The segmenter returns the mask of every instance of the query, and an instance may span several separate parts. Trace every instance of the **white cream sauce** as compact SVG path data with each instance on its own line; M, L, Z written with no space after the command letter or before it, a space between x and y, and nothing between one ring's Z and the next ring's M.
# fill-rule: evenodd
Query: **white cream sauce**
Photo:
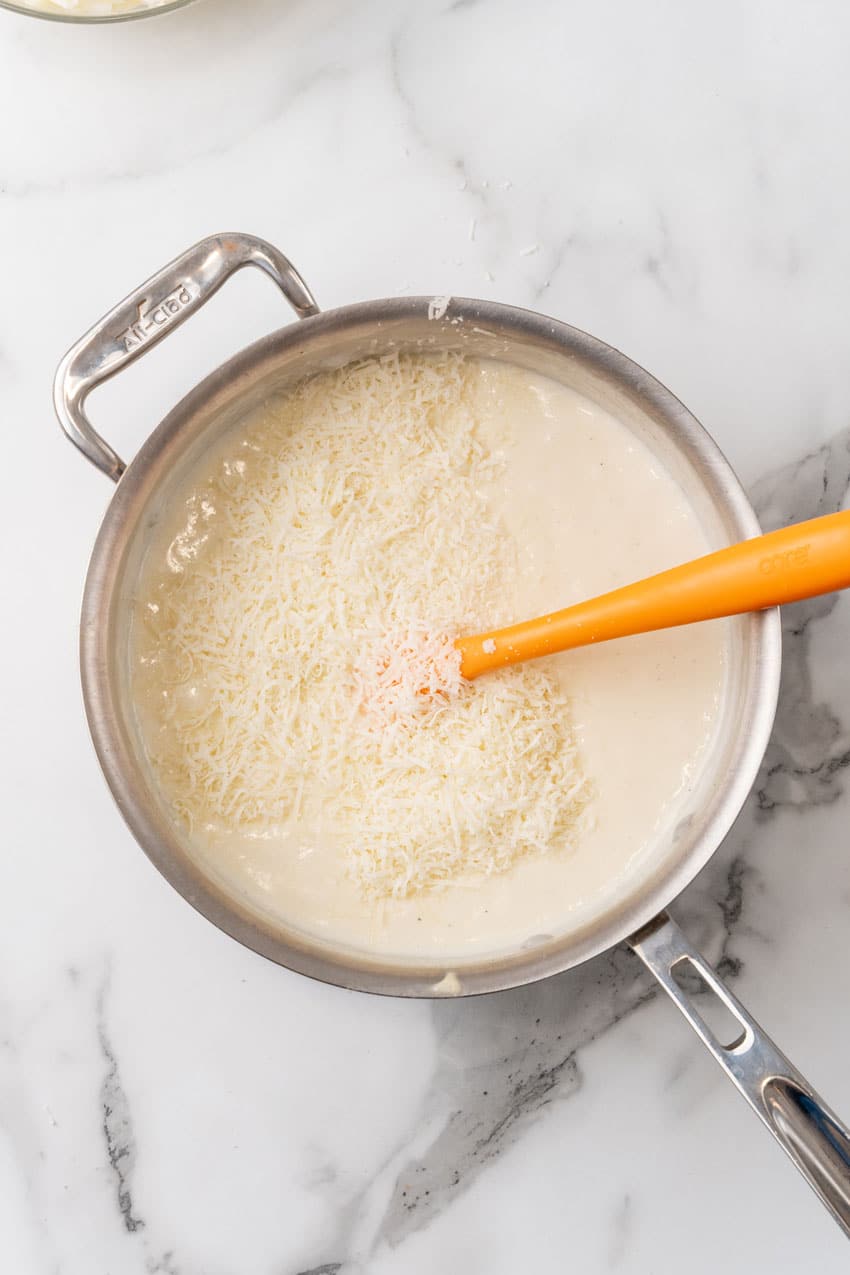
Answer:
M406 959L464 960L512 950L576 928L595 916L629 879L652 865L669 841L714 730L722 692L727 629L722 621L628 639L553 657L551 662L570 698L583 764L595 790L588 824L573 852L527 857L505 874L408 899L366 904L350 881L334 847L302 826L291 839L206 832L196 839L198 856L207 870L254 907L325 941ZM519 578L507 583L518 619L554 610L707 552L711 545L678 485L635 435L594 404L554 382L518 369L498 369L485 436L506 454L505 477L486 493L493 514L519 546Z

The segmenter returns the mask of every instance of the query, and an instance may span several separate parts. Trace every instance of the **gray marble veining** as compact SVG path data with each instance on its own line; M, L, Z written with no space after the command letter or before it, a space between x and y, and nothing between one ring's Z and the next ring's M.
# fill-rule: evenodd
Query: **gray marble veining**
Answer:
M512 1275L521 1269L666 1275L687 1255L692 1275L728 1268L839 1275L847 1248L625 949L536 987L476 1001L410 1005L344 996L263 964L196 918L144 862L110 804L89 747L79 698L74 626L83 570L109 491L61 442L50 413L50 376L67 344L130 287L204 234L236 226L277 241L327 305L407 291L480 295L542 309L596 333L650 368L697 412L745 479L766 527L846 507L850 482L849 340L843 280L850 270L850 184L839 161L850 145L849 10L832 0L802 21L797 5L723 1L699 11L658 0L643 6L428 0L202 0L180 13L118 28L75 30L0 13L0 396L9 477L1 504L4 578L5 732L0 732L5 821L0 860L0 1271L23 1275L278 1275ZM673 910L685 929L839 1111L848 1116L850 865L845 849L850 751L847 599L831 597L787 609L781 706L763 770L736 828ZM137 371L92 399L93 414L125 455L193 382L259 331L282 321L276 297L240 282Z
M122 1086L118 1063L108 1035L106 1011L109 987L108 978L101 987L97 1002L97 1022L98 1038L106 1069L101 1086L102 1128L108 1162L115 1179L117 1202L126 1230L132 1233L144 1228L145 1223L135 1210L132 1195L132 1182L137 1150L127 1096Z

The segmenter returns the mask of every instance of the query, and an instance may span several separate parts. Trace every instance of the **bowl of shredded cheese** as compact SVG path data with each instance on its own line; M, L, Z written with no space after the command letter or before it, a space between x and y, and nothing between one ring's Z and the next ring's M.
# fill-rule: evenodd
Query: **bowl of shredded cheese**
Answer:
M84 23L101 23L142 18L176 10L194 2L194 0L18 0L0 0L0 6L19 14L60 21Z
M758 614L633 639L500 669L469 683L461 677L453 638L549 611L753 534L758 526L742 491L710 439L676 399L624 356L564 323L497 303L444 297L394 298L321 312L299 274L273 246L249 235L205 239L148 280L71 349L56 374L55 401L63 429L88 458L118 484L94 548L83 601L81 660L87 715L101 765L126 820L153 863L192 904L229 934L286 967L345 986L400 995L440 995L497 990L562 970L619 942L653 917L701 869L738 812L765 748L779 682L776 616ZM128 466L96 432L85 415L85 394L193 314L234 272L249 264L274 279L300 318L240 353L198 386L160 422Z

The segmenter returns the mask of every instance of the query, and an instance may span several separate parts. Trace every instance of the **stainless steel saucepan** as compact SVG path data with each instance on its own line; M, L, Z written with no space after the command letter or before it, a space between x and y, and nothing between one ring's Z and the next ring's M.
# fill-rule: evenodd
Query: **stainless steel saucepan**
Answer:
M607 409L642 440L678 480L715 547L757 534L758 523L735 475L705 430L672 394L622 354L574 328L539 314L487 301L425 298L375 300L322 313L295 268L275 247L249 235L208 237L168 265L117 306L69 351L56 373L55 406L64 431L88 459L118 484L100 529L88 572L81 619L81 664L85 704L94 745L115 799L140 845L163 875L191 904L229 935L283 966L347 988L408 997L492 992L557 974L624 941L638 954L849 1236L850 1232L850 1134L682 934L665 909L708 861L733 823L754 781L768 741L778 693L781 639L778 613L753 614L730 621L730 654L718 734L674 832L662 834L641 867L600 903L596 916L561 932L486 959L403 961L336 946L270 917L212 877L168 813L145 762L128 689L130 606L150 531L165 511L181 479L207 447L272 393L320 369L392 350L454 350L507 362L552 377ZM91 426L85 411L88 393L142 354L200 308L235 271L258 266L275 282L300 319L253 344L205 379L165 417L128 467ZM696 974L737 1021L733 1041L717 1038L688 992Z

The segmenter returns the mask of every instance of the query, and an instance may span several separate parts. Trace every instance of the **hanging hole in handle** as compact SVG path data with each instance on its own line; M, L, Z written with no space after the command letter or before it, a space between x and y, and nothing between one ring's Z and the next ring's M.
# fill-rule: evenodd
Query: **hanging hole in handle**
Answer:
M671 974L678 987L694 1002L694 1009L717 1044L726 1051L738 1049L748 1039L748 1031L730 1007L707 981L698 967L690 957L682 956L671 965Z
M257 271L245 270L233 275L226 285L192 316L191 321L169 333L167 339L145 352L144 357L123 369L119 375L95 388L88 399L87 410L91 421L125 459L132 458L151 431L188 392L244 348L295 320L281 304L280 294Z
M250 265L270 277L300 320L320 313L317 303L293 264L273 245L252 235L231 233L208 236L168 263L118 303L73 344L60 362L54 380L54 405L60 425L71 442L103 473L117 483L127 468L121 456L93 424L85 409L90 393L117 376L158 345L204 307L227 281Z

